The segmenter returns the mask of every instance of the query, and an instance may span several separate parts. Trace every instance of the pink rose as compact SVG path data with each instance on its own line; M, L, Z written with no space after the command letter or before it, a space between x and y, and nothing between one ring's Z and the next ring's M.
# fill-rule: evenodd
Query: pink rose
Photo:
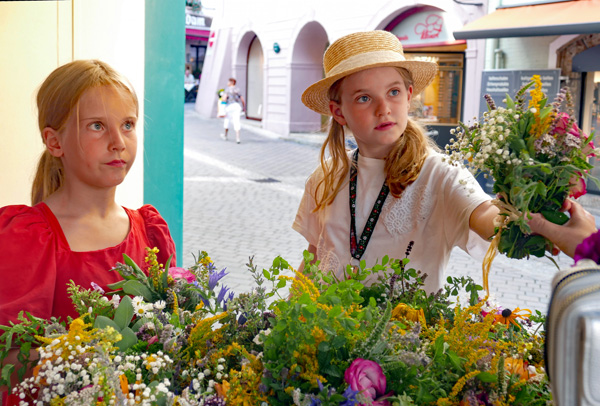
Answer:
M565 113L559 113L555 119L555 133L562 135L566 134L567 132L567 128L569 119L569 115ZM579 135L577 134L573 134L577 136Z
M359 391L369 399L373 401L371 404L375 406L390 406L389 401L383 399L391 394L385 394L386 386L386 378L380 365L373 361L357 358L350 365L345 372L344 376L345 380L354 391ZM360 406L365 406L361 404Z
M572 185L569 192L569 197L572 197L576 199L586 194L587 193L586 184L581 174L573 176L570 181L571 185Z
M168 273L168 275L174 278L175 279L184 279L189 283L193 282L196 280L196 276L188 270L184 268L178 267L170 267Z

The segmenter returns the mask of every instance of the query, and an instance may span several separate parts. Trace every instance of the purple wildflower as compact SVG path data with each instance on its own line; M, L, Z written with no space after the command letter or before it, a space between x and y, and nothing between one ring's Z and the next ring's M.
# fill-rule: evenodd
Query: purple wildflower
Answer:
M198 294L204 305L208 307L210 306L210 302L200 293L198 293Z
M223 301L227 292L228 290L229 292L229 288L225 286L223 286L220 291L217 297L216 303L219 304ZM226 303L225 301L224 305Z
M232 291L230 291L228 295L225 298L223 304L223 310L226 311L227 311L227 302L228 302L234 298L235 293Z
M496 110L496 108L497 108L493 99L489 94L485 94L484 97L488 106L489 110Z
M103 294L105 293L104 289L94 282L91 282L91 285L94 290L100 292L98 293Z
M359 404L358 400L356 398L357 394L361 392L353 390L349 385L347 388L342 394L346 399L346 400L340 403L340 406L355 406Z
M213 290L217 285L220 280L221 279L228 274L224 271L227 269L225 268L218 272L211 272L209 276L208 286L209 290Z

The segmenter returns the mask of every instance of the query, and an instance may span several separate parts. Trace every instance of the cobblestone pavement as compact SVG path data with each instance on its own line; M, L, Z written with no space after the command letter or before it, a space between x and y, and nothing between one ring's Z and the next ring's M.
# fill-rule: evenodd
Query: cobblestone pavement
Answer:
M259 269L268 268L276 256L281 256L296 268L300 264L303 250L307 248L307 241L291 228L304 187L305 180L318 163L320 135L296 134L284 139L258 127L258 122L243 120L240 144L236 144L231 129L228 142L221 139L222 119L204 119L195 112L193 104L186 104L184 124L184 191L183 266L192 265L196 253L200 250L207 251L218 267L226 267L229 273L225 283L237 293L250 290L254 284L246 266L250 256L254 256L254 263ZM518 307L545 312L548 304L551 280L557 269L548 259L513 260L498 255L492 265L489 283L492 295L498 303L506 307ZM481 262L472 258L457 247L452 254L446 274L456 276L469 275L481 284L482 278ZM555 259L562 268L572 265L572 259L562 254Z

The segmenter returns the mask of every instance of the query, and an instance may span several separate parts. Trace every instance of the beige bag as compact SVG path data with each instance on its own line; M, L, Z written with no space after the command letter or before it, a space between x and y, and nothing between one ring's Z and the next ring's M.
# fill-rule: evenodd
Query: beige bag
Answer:
M558 272L553 279L553 290L548 313L546 329L546 365L555 404L561 406L600 406L600 266L591 260L581 260L574 267Z

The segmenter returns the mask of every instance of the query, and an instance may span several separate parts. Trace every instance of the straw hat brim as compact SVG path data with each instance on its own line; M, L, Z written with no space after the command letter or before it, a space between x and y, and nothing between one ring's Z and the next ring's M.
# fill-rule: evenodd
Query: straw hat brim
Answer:
M355 67L345 68L341 71L325 78L315 83L307 88L302 95L302 101L307 107L316 112L325 115L331 115L329 108L329 88L338 80L357 72L371 68L382 67L399 67L407 69L411 73L413 80L413 97L419 94L433 81L438 69L436 62L400 60L395 52L391 55L384 55L380 52L366 53L359 56L363 59L370 59L370 62L366 61L361 62L353 61ZM385 60L387 56L389 60Z

